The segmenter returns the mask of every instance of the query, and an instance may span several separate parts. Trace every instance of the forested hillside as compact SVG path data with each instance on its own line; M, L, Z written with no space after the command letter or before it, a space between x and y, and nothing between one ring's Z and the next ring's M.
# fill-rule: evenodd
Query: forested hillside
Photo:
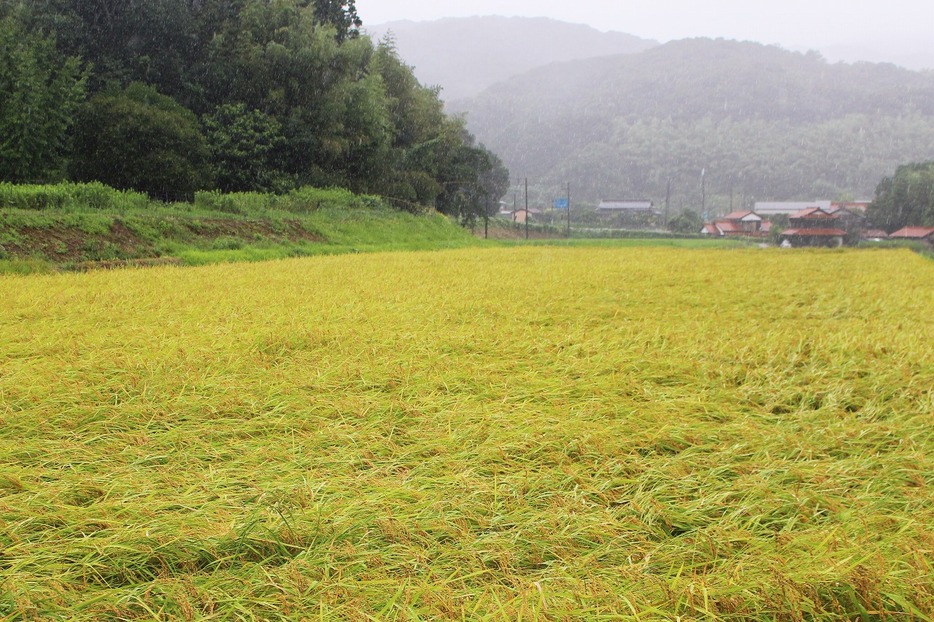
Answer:
M100 181L119 188L131 188L165 200L190 199L197 190L284 192L302 186L337 187L390 197L400 206L428 205L468 220L506 190L508 174L494 154L477 145L460 120L446 116L436 91L420 84L389 42L376 44L360 32L362 19L353 0L0 0L0 181Z
M903 162L934 159L934 74L872 64L829 64L816 53L801 54L747 42L700 39L677 41L637 54L557 64L535 70L493 87L475 99L456 102L450 107L467 114L469 128L503 159L516 178L527 176L539 199L562 195L565 182L572 182L577 200L592 203L602 198L647 197L663 204L670 178L672 210L700 207L702 170L709 212L729 210L731 190L734 206L757 199L870 198L881 178Z
M657 42L621 32L601 32L584 24L572 24L546 18L485 16L481 17L451 18L425 22L400 21L367 26L365 30L378 40L388 35L394 42L402 56L424 84L440 86L442 99L448 102L477 95L493 84L550 63L618 54L636 53L657 46Z

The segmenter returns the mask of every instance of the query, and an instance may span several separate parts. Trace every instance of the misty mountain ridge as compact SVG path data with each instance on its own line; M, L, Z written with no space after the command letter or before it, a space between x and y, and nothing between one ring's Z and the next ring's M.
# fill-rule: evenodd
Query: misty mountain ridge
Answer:
M539 119L583 109L618 116L693 118L700 116L719 118L789 118L812 122L854 112L870 114L915 108L926 114L934 114L934 73L913 71L890 64L856 63L829 63L816 51L801 53L751 42L699 38L673 41L638 54L606 56L549 64L502 81L472 99L448 103L457 112L502 114L501 105L504 99L521 106L516 113L527 113L532 107Z
M861 62L888 63L916 71L934 71L934 46L929 38L907 36L894 40L881 38L877 39L865 39L858 41L838 41L817 46L821 53L831 62L857 63ZM798 45L791 49L799 50Z
M690 206L701 201L697 178L703 168L713 204L725 208L728 194L765 199L802 199L870 196L879 180L903 162L934 159L934 72L915 72L889 64L830 64L817 52L798 53L750 42L686 38L637 53L555 63L495 84L476 97L447 103L450 110L466 114L469 129L504 160L515 178L529 176L546 198L573 180L580 200L593 202L611 196L665 197L668 178L673 178L675 205Z
M619 32L603 32L586 25L568 23L546 18L533 18L487 16L466 18L449 18L425 22L399 21L365 27L366 32L375 39L391 36L400 55L423 84L442 87L441 97L448 102L476 95L491 85L540 66L556 62L584 59L601 56L637 53L657 46L658 42Z
M365 31L377 40L390 33L400 54L423 84L442 87L441 97L447 102L474 96L493 84L535 68L559 62L622 54L637 53L658 46L660 42L617 31L603 32L587 25L570 23L548 18L480 16L464 18L447 18L431 21L397 21L365 26ZM861 63L890 63L914 70L934 70L934 51L927 40L901 38L896 41L855 38L829 41L815 41L813 45L784 47L793 51L815 49L832 62Z

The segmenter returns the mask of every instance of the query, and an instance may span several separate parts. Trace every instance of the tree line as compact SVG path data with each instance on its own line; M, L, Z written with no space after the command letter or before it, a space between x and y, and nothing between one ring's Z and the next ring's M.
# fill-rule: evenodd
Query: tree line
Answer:
M509 175L497 156L474 140L461 118L445 115L437 89L421 86L388 38L375 42L360 32L362 21L352 0L0 0L0 179L17 182L70 180L103 182L115 187L137 189L162 200L187 200L197 190L284 192L301 186L338 187L387 197L404 206L428 205L465 220L472 219L506 191Z

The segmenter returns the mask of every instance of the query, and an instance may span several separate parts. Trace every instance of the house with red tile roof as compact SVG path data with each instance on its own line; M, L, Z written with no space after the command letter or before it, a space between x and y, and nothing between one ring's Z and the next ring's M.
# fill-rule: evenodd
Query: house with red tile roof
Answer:
M732 236L765 237L770 229L771 223L752 210L742 210L733 212L711 223L706 223L701 231L702 234L718 236Z
M790 226L780 234L783 242L794 247L801 246L841 246L847 234L842 218L842 214L838 211L832 212L828 209L817 207L810 207L789 216Z
M925 241L934 244L934 227L906 226L888 235L889 239L908 240Z

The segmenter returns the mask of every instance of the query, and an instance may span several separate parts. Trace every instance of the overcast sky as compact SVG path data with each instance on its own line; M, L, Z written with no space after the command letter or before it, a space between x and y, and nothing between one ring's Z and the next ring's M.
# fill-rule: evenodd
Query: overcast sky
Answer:
M580 2L565 0L357 0L357 10L364 22L374 25L404 19L419 21L478 15L543 16L574 23L584 23L604 31L614 30L661 41L691 37L719 37L779 44L784 47L824 49L839 45L863 44L869 49L884 47L896 54L913 54L934 55L934 0L592 0Z

